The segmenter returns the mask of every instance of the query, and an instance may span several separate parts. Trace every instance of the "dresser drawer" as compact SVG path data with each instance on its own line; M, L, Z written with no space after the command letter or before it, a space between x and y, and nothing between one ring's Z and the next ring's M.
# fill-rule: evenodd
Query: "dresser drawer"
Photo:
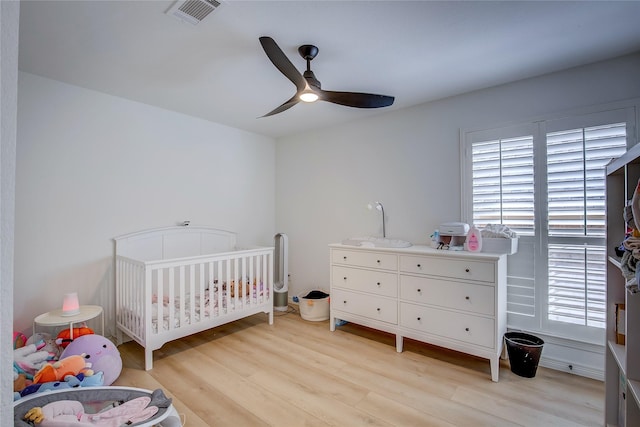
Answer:
M347 291L339 289L332 289L331 298L331 305L332 309L343 311L362 316L375 320L386 322L392 324L397 324L398 320L397 309L397 300Z
M488 282L495 283L495 264L492 262L458 259L435 257L411 256L400 256L400 270L403 272L425 274L454 278Z
M356 266L370 268L375 268L389 270L397 270L397 255L384 253L342 250L336 249L331 251L332 263L337 264Z
M484 315L495 316L495 286L451 281L424 277L400 275L400 299L422 304L435 305Z
M494 336L496 332L494 319L476 316L469 314L460 313L412 304L406 303L400 303L400 325L404 327L426 333L440 336L447 339L452 339L463 342L490 348L495 348Z
M397 278L397 274L389 272L373 270L366 270L340 266L332 266L332 286L335 286L390 297L397 297L398 293Z

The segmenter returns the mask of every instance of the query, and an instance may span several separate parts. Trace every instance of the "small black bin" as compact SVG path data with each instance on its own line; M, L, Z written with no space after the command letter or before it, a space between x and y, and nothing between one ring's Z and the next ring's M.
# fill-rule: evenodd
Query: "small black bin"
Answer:
M511 371L516 374L523 377L530 378L535 377L541 353L544 345L544 341L538 337L528 334L520 332L508 332L504 335L510 362Z

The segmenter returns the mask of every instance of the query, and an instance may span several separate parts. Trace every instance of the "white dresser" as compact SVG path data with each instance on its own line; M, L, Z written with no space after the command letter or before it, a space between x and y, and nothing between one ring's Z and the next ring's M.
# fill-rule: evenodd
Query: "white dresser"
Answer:
M498 381L500 358L503 346L503 336L506 331L506 255L437 250L426 246L415 246L397 249L377 248L366 248L337 244L331 244L330 251L331 286L330 293L330 330L335 331L335 320L340 319L395 334L397 351L401 353L405 337L485 358L490 360L492 381Z

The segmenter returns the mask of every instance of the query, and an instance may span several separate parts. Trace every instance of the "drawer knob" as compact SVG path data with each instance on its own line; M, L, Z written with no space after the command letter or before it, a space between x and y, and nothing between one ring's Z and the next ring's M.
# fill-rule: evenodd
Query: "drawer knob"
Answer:
M420 321L421 321L421 317L417 317L417 320Z
M470 272L470 268L466 268L465 271L465 272L469 273Z
M469 296L465 296L466 301L467 300L470 300L470 297Z
M379 260L375 261L379 264L381 263L381 260Z
M382 284L379 282L377 282L377 286L380 286Z
M421 268L421 264L417 264L417 268Z
M343 256L343 260L347 261L345 260L347 260L347 256Z
M469 332L470 329L467 327L465 329L466 332Z
M343 303L346 304L347 302L348 301L344 300Z
M345 277L343 277L344 280L348 280L347 279L346 275Z
M377 311L379 312L382 310L379 308L377 308Z
M418 293L421 293L421 289L419 287L417 290Z

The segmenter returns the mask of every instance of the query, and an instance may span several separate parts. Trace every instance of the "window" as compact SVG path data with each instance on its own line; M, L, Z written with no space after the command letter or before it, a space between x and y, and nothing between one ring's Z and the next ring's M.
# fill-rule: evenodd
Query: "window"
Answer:
M534 122L510 127L463 133L463 217L481 228L489 224L505 224L520 236L518 253L509 256L507 303L509 327L545 332L551 335L566 336L591 342L601 342L605 319L606 228L605 223L605 165L613 158L618 157L627 150L627 126L634 121L635 111L629 108L554 120Z
M606 261L605 186L604 166L613 158L620 157L626 150L626 122L599 126L573 129L547 133L546 138L547 184L548 284L548 320L604 328L606 311L605 290Z

